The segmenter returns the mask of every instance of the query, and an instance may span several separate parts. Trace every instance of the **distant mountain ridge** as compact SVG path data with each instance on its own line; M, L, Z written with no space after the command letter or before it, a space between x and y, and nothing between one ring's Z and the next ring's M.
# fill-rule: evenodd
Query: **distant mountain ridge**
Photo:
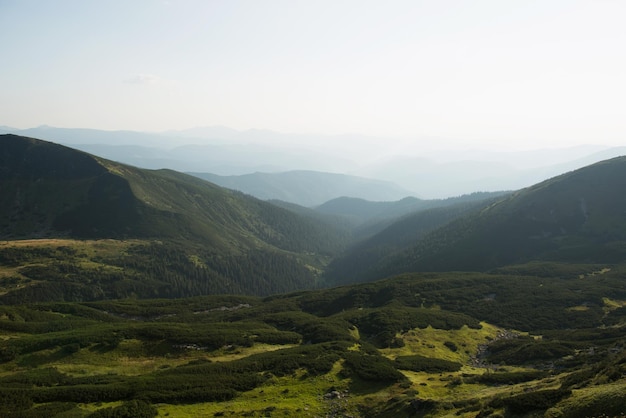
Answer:
M606 148L591 146L581 146L562 150L540 150L521 152L497 153L481 152L469 153L464 158L452 155L441 161L427 155L418 157L400 156L359 170L355 174L392 181L399 186L416 190L417 195L430 199L461 195L481 191L516 190L527 187L569 171L584 167L591 164L626 154L626 146Z
M408 191L404 196L418 196L425 199L453 197L480 191L515 190L532 185L561 173L624 154L626 148L592 145L510 152L481 148L473 149L470 145L452 144L444 139L418 137L408 141L385 139L389 147L381 146L382 138L374 138L363 135L344 135L340 136L287 134L263 130L238 131L225 127L202 127L183 130L162 132L106 131L94 129L76 129L43 126L23 130L0 126L0 132L39 138L70 146L108 159L143 168L154 169L167 168L182 172L212 173L222 176L240 176L257 172L276 173L303 170L344 174L390 182ZM258 192L275 198L282 198L272 193L271 189ZM380 200L369 196L356 196L371 200ZM398 200L399 196L382 200ZM415 149L415 144L421 144L419 150Z
M327 225L312 217L303 216L243 194L225 189L195 177L168 170L144 170L103 159L53 143L9 134L0 136L0 238L5 240L43 238L65 238L126 240L131 239L162 243L159 251L166 251L156 263L163 263L160 278L176 281L177 292L197 292L184 281L198 280L203 286L220 292L267 293L308 288L314 285L316 265L346 245L346 238ZM141 244L141 252L157 250L150 244ZM136 274L141 276L149 266L137 265ZM163 291L174 285L163 282ZM174 253L181 260L168 260ZM147 258L146 262L155 263L154 259Z
M455 199L419 201L419 209L415 207L399 218L390 218L387 222L381 221L369 227L362 227L360 231L361 235L364 239L351 246L343 253L333 259L327 268L324 275L328 285L370 281L382 278L385 273L380 271L382 265L389 258L404 253L429 234L455 220L468 215L502 198L504 193L478 193L473 195L465 196ZM399 262L406 263L402 258Z
M167 170L144 170L106 160L49 142L9 134L0 136L0 170L3 174L2 213L4 220L3 235L31 236L42 232L27 217L47 217L41 225L46 232L76 234L87 237L172 237L193 239L218 246L220 242L235 239L251 248L258 246L259 240L292 251L293 237L280 229L289 222L299 222L305 226L308 222L289 211L247 196L220 187L192 176ZM23 218L25 223L23 231L18 230L19 218Z
M375 271L369 275L369 279L379 278L410 271L483 271L512 264L523 263L535 260L582 263L619 263L626 259L626 196L623 192L626 188L626 157L617 157L564 174L517 192L493 203L477 212L457 219L429 233L401 251L381 251L370 264ZM371 239L371 243L384 242L382 234Z
M255 173L237 176L221 176L209 173L188 173L224 187L240 191L251 195L263 200L280 200L308 207L320 205L330 200L345 196L373 201L387 201L398 200L411 195L411 192L392 183L383 181L348 175L302 170L297 170L281 173Z
M111 131L93 129L59 128L44 125L39 127L20 130L8 127L0 128L0 132L41 139L65 145L112 160L148 169L156 169L167 168L182 172L209 172L221 175L240 175L257 171L266 172L280 172L298 169L325 171L335 171L334 168L340 167L344 170L354 169L357 165L351 160L321 149L312 150L293 145L290 135L258 130L238 131L223 127L201 128L180 131L154 132L129 131L125 130ZM311 144L317 143L315 137L299 136L311 140Z
M319 212L329 215L340 216L357 225L402 217L412 212L422 211L435 208L452 206L462 203L481 201L510 193L505 191L497 192L478 192L466 195L444 199L421 199L414 197L406 197L396 201L370 201L363 199L348 197L342 197L331 200L315 208Z

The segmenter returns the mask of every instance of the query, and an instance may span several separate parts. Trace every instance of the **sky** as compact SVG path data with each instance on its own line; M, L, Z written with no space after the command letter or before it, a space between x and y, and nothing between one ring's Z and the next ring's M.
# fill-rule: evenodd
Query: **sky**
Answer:
M149 131L154 132L205 126L224 126L239 130L265 129L286 133L337 135L362 134L378 138L446 138L470 144L515 145L520 147L559 146L582 144L625 145L626 141L626 1L617 0L568 1L552 0L376 0L132 0L0 0L0 125L23 129L45 124L58 127Z

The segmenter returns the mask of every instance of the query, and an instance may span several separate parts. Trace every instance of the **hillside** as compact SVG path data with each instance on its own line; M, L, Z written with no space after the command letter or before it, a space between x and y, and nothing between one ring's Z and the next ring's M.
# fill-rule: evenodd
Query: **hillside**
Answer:
M435 208L439 208L482 201L504 195L508 192L477 192L470 194L444 199L420 199L413 197L406 197L400 200L394 201L370 201L363 199L347 197L336 198L316 207L315 211L328 215L342 217L351 224L358 227L367 224L371 224L383 221L393 220L411 213Z
M626 364L625 215L626 157L605 161L505 196L478 195L410 213L339 256L354 231L339 211L320 211L278 202L280 207L172 170L143 170L35 139L9 135L0 137L0 230L4 241L0 241L0 415L32 417L188 416L419 417L556 417L619 416L626 408ZM347 199L371 219L429 201L407 200L374 205ZM377 282L311 291L330 261L333 283L367 280L409 271Z
M626 187L626 157L617 157L554 178L517 192L472 215L461 218L429 234L410 248L398 254L386 254L379 259L375 277L382 277L407 271L442 271L465 270L482 271L511 264L523 263L532 260L546 260L563 262L620 263L626 256L626 197L622 192Z
M427 235L453 221L483 208L493 202L496 198L486 199L469 200L465 202L420 210L392 221L382 222L371 226L368 230L377 232L369 237L351 246L343 253L333 259L324 272L324 278L327 285L369 281L381 278L379 270L381 261L402 253L415 245Z
M0 133L10 133L22 136L33 137L72 147L104 158L143 168L154 169L167 168L181 172L210 172L226 176L244 174L258 171L267 172L278 172L293 170L313 170L333 172L339 170L349 170L355 168L355 162L347 158L348 152L338 152L335 146L331 153L314 146L320 141L318 137L302 135L294 141L294 136L259 130L236 131L226 128L213 128L182 131L169 131L160 133L133 131L112 131L92 129L60 128L45 125L34 128L20 130L6 127L0 129ZM313 144L313 149L293 147L294 142ZM354 159L355 150L348 155Z
M122 416L330 417L522 417L555 416L566 417L619 416L626 408L626 339L626 297L622 269L595 271L598 266L553 264L550 278L524 275L471 273L410 274L377 283L269 297L213 296L164 300L124 300L75 303L0 305L0 415L5 416L46 416L99 417Z
M264 200L280 200L308 207L320 205L330 200L345 196L373 201L381 201L398 200L414 193L389 182L342 174L327 173L312 171L298 170L278 173L256 173L234 176L221 176L209 173L189 173L195 176L210 181L223 187L240 191Z
M48 142L11 135L2 135L0 139L0 165L2 193L0 197L0 238L5 240L26 239L113 239L120 242L120 251L134 254L133 262L137 263L127 273L141 281L149 279L164 282L149 294L191 295L201 293L210 288L214 291L263 294L314 286L316 270L322 267L328 257L340 250L345 243L345 238L326 225L311 217L305 217L243 194L227 190L197 178L167 170L143 170L99 158ZM43 277L19 273L18 277L32 280L40 285ZM137 240L130 250L120 240ZM118 264L114 256L104 265ZM150 258L157 253L162 255L157 261ZM172 290L173 282L180 282L177 290ZM37 262L45 262L44 251ZM20 247L22 252L37 251ZM154 277L154 273L161 270L164 274ZM104 293L112 291L110 283ZM97 259L87 258L91 264Z

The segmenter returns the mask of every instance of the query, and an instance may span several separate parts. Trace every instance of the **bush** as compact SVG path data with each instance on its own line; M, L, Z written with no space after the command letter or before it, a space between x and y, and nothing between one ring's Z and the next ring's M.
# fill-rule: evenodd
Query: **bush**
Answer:
M113 408L107 408L99 410L89 415L88 418L151 418L158 415L158 411L153 406L146 402L141 400L134 400L125 402L120 406Z
M391 361L379 355L365 355L359 352L350 352L346 354L344 367L348 370L348 374L357 376L361 379L369 381L388 383L393 383L406 380L405 376L394 368Z
M547 376L547 373L542 371L528 371L524 372L513 372L491 373L485 373L480 375L472 376L466 379L468 383L477 383L491 385L507 385L516 384L543 378Z
M522 364L552 360L558 359L574 353L573 349L564 343L557 341L536 341L531 338L515 338L517 339L501 340L493 343L489 345L489 349L492 353L488 356L488 360L493 363Z
M445 341L447 342L444 342L444 346L451 350L453 352L459 351L458 350L458 348L455 343L449 341Z
M515 414L525 414L537 410L544 410L549 408L558 403L562 399L571 394L571 390L555 389L549 389L547 390L540 390L533 392L516 395L502 400L502 402L509 412Z
M0 389L0 412L2 416L21 410L26 410L32 407L33 403L30 390L22 389Z

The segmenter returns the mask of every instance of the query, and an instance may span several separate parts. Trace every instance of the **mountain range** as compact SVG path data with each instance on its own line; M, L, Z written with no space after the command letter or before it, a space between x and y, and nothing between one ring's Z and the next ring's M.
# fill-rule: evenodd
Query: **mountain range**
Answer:
M111 161L52 143L8 134L0 138L2 182L0 222L2 239L60 238L138 240L136 282L144 282L151 268L167 270L173 277L158 284L156 293L190 295L203 289L262 294L376 279L409 271L487 270L537 260L595 263L618 263L624 256L626 202L620 192L626 185L626 160L619 157L567 173L514 193L477 193L457 198L434 200L406 198L393 202L373 202L344 197L310 208L279 202L266 202L195 177L169 170L146 170ZM175 267L165 255L159 268L144 265L150 253L156 251L154 242L161 242L161 252L187 258ZM188 269L198 276L195 285L180 285L172 291L173 282L184 281Z
M0 198L0 236L6 240L41 238L113 239L118 241L136 239L143 242L135 252L154 253L156 241L162 252L185 252L182 266L172 267L172 260L160 260L171 268L174 276L184 276L187 268L196 272L199 285L218 288L223 292L250 292L249 269L255 269L255 282L264 276L267 281L264 285L255 284L257 291L270 292L315 286L315 271L326 258L339 251L346 245L347 237L317 219L300 215L249 196L223 188L191 176L169 170L145 170L113 162L49 142L11 135L2 135L0 139L0 165L2 194ZM172 286L173 276L169 284L162 283L163 291ZM145 279L147 265L143 265L141 275Z
M626 407L626 291L624 284L626 249L626 156L604 160L509 193L475 193L454 198L426 200L410 197L388 202L375 202L343 196L310 208L278 200L264 201L181 172L138 168L40 139L0 134L0 416L108 417L113 416L221 416L498 417L559 417L621 416Z
M295 170L286 172L274 173L263 173L259 172L236 176L221 176L209 173L188 173L226 188L237 190L264 200L281 200L307 207L319 206L331 200L345 196L367 200L380 201L395 201L411 195L411 191L401 188L390 182L383 181L349 175L310 171Z
M626 199L620 191L626 189L626 157L617 157L553 178L503 197L467 205L416 213L399 221L335 259L329 267L328 275L336 280L343 280L350 275L353 280L369 280L410 271L484 271L512 264L523 264L533 260L576 263L621 263L626 257Z
M305 171L334 173L336 179L344 175L394 183L394 189L408 191L402 196L390 196L377 187L368 195L335 194L327 200L344 196L363 198L367 200L393 200L408 196L415 196L423 199L444 198L485 191L517 190L569 171L626 153L626 147L581 146L521 151L497 152L490 149L475 149L440 138L421 138L399 140L353 135L334 136L286 134L262 130L238 131L224 127L210 127L157 133L128 131L107 131L91 129L76 129L42 126L23 130L0 126L0 132L38 138L70 146L107 159L143 168L154 169L167 168L182 172L206 173L229 183L232 187L263 199L277 199L294 198L289 202L304 205L324 203L306 197L306 189L295 195L292 188L281 189L282 181L289 185L296 183ZM334 190L336 186L331 182L326 184L327 190ZM307 181L321 181L320 175ZM354 178L346 178L346 185ZM260 189L266 183L269 187Z

